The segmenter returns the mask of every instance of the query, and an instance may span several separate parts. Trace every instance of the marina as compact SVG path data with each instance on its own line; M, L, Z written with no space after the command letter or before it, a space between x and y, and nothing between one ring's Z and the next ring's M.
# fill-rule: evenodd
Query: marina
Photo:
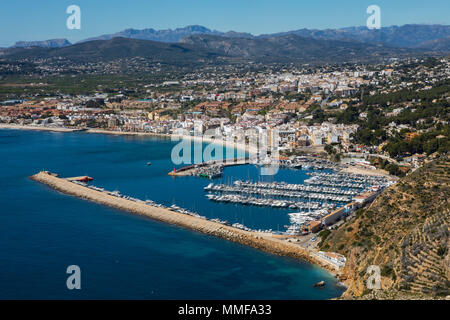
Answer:
M238 186L248 187L263 188L280 190L299 191L311 192L320 193L327 193L341 195L352 196L357 194L359 192L352 190L346 190L338 188L332 187L318 187L310 186L302 184L288 184L284 182L278 182L280 183L275 182L271 183L259 182L255 183L248 181L245 182L240 180L238 180L233 183Z
M323 259L317 259L316 254L302 246L303 236L329 226L352 212L355 198L378 187L382 188L388 185L389 181L383 178L372 178L359 175L344 174L328 169L296 169L281 168L276 177L271 177L272 181L265 181L258 175L260 167L256 165L231 165L222 167L220 163L210 164L206 167L201 166L190 168L189 176L184 179L172 179L165 174L170 168L170 164L160 170L163 174L159 176L151 177L152 180L135 185L141 178L142 172L137 169L134 177L126 183L119 177L110 180L109 170L104 170L104 165L99 165L97 170L86 172L81 165L77 170L71 169L70 175L75 175L80 172L89 175L65 179L41 174L33 178L46 184L59 191L122 210L146 216L161 221L247 245L272 253L303 259L320 265L329 270L338 270L333 264L324 264ZM207 170L217 167L225 177L217 177L219 183L210 183L202 179L195 179L201 174L215 173ZM176 184L178 190L175 196L168 196L156 187L163 178L169 189ZM152 160L152 169L144 174L149 176L161 166L157 160ZM137 167L148 162L148 155L143 154L140 161L133 162ZM93 176L103 187L92 185ZM320 185L306 182L316 178ZM348 183L359 188L345 187ZM203 188L207 195L200 193ZM346 209L336 213L341 207ZM189 195L179 196L190 191ZM118 139L113 137L104 137L110 139ZM194 196L194 200L187 200Z
M204 188L206 191L228 193L255 194L266 196L272 196L294 198L300 198L305 199L326 201L343 202L350 202L351 198L347 196L336 194L323 193L319 191L302 192L296 191L289 191L272 188L247 187L240 185L235 185L229 186L221 184L222 185L215 185L211 184ZM344 193L346 191L341 191Z
M334 223L355 210L367 202L372 201L380 191L391 185L394 181L382 176L370 176L332 171L327 172L317 171L306 172L307 177L302 184L297 184L282 182L260 182L237 180L230 184L217 184L211 183L205 187L206 198L214 202L234 204L245 206L249 205L261 207L268 207L280 209L299 210L288 214L290 224L285 226L286 230L279 234L290 235L301 235L310 232L310 224L315 223L324 226Z
M234 223L232 224L226 220L224 220L217 218L208 218L197 213L178 206L175 203L170 206L166 206L149 199L143 200L131 196L123 195L119 190L109 191L103 188L91 185L84 181L80 181L79 179L67 178L66 180L85 188L104 193L111 196L141 204L145 204L146 206L164 209L197 218L205 220L208 220L213 222L247 231L269 233L273 231L271 229L267 230L254 230L243 225L239 223Z
M301 202L285 200L279 200L271 198L264 199L252 197L246 197L238 195L219 195L207 194L206 197L210 200L218 202L222 202L240 204L245 205L266 206L274 208L304 209L312 209L327 208L331 209L336 206L333 204L314 202Z
M316 259L314 254L299 245L289 241L275 237L277 233L270 230L252 230L239 223L235 223L231 225L225 221L218 219L209 219L181 208L175 205L168 207L158 204L151 200L142 200L137 198L124 195L117 191L109 191L101 187L91 186L84 182L76 181L60 178L57 174L44 171L32 176L31 179L47 185L60 192L108 206L133 213L146 216L159 221L180 226L203 233L250 246L274 254L287 256L312 262L331 271L336 269L332 264L325 264L321 261ZM288 232L293 232L296 227L291 227Z
M94 178L87 177L68 178L64 180L80 187L104 194L117 199L124 200L151 208L155 208L214 223L225 227L274 236L299 236L310 232L309 225L313 223L321 225L325 225L337 218L329 218L339 212L339 218L344 214L348 214L358 206L348 203L363 193L352 190L325 186L321 187L295 184L289 184L282 182L256 182L237 180L231 185L209 183L203 190L207 191L206 198L213 202L224 203L246 206L270 207L276 209L299 210L287 214L289 218L289 224L284 232L276 231L271 228L265 229L253 229L240 222L229 223L231 222L217 217L209 218L194 211L183 208L175 204L167 206L148 199L144 200L134 197L124 195L118 190L111 191L89 184ZM364 192L374 189L384 188L391 183L386 179L378 177L367 178L357 175L334 173L319 173L312 178L323 178L324 183L332 181L336 184L342 183L344 178L359 182L364 188ZM57 178L53 173L45 172L38 174ZM308 199L308 201L296 201L291 199ZM268 198L268 196L275 196L278 198ZM282 198L291 198L289 201Z
M387 177L381 176L371 176L358 174L344 173L335 173L317 172L311 173L309 172L306 174L312 177L306 180L305 179L305 184L320 186L334 187L356 189L363 190L367 190L374 186L382 187L386 187L392 184L392 180L388 179Z

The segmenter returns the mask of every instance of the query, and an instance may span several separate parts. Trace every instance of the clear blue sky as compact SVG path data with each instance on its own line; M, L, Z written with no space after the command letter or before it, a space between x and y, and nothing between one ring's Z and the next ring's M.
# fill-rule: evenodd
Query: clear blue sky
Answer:
M232 30L257 34L278 32L306 28L322 29L364 25L367 18L366 9L369 5L376 4L381 8L383 26L400 25L411 23L440 24L450 24L450 0L444 0L68 0L3 0L0 9L0 47L10 46L19 40L29 41L56 38L66 38L73 42L86 38L103 34L114 33L127 28L141 29L146 28L164 29L181 27L192 24L196 24L222 31ZM67 16L66 9L71 4L79 5L82 12L82 30L67 30L66 25Z

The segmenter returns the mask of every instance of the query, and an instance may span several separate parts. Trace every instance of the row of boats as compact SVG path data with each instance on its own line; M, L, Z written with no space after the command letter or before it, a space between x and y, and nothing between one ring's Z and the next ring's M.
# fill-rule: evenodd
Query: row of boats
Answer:
M217 202L223 202L246 205L265 206L276 208L281 208L315 210L322 208L332 209L336 207L336 204L323 202L324 203L316 202L304 202L298 201L284 200L269 198L265 198L247 197L239 195L233 194L224 194L220 195L210 194L205 195L209 200Z
M376 186L378 188L384 188L388 186L393 183L391 180L386 177L382 176L372 176L348 173L334 173L317 172L313 173L307 173L307 175L311 176L310 178L305 180L304 183L308 185L322 186L351 189L356 189L360 193L368 190Z
M157 203L152 200L143 200L125 195L121 194L118 190L112 191L108 191L103 188L94 186L83 182L77 181L71 181L74 183L93 190L105 193L112 196L144 204L153 207L161 208L169 210L175 212L192 216L198 218L211 221L243 230L252 232L267 233L272 233L272 229L264 230L260 229L256 230L249 228L239 223L234 223L232 224L226 220L222 220L217 218L210 219L197 213L180 207L174 204L170 206L166 206L162 204Z
M217 165L200 166L194 169L193 174L194 176L206 178L211 179L215 179L221 177L223 173L224 166L219 164L215 164Z
M322 186L334 187L343 188L355 189L362 190L367 188L367 185L363 183L355 183L343 181L337 181L339 180L321 178L316 176L310 178L305 180L304 183L309 185Z
M339 195L353 196L358 194L358 191L352 190L347 190L335 187L322 187L306 185L302 184L288 184L285 182L258 182L244 181L238 180L234 182L234 185L239 187L260 188L280 190L299 191L311 192L316 193L327 193Z
M316 172L312 173L308 172L307 175L311 176L312 181L318 181L331 184L329 185L336 185L345 187L349 184L351 185L355 185L355 188L360 188L360 186L369 186L378 185L382 186L387 185L390 181L390 179L384 176L373 176L342 172L336 173Z
M351 198L347 196L337 195L325 193L320 193L297 191L291 191L272 189L255 187L233 186L221 184L216 185L211 184L205 187L205 191L213 192L226 193L234 193L254 195L260 195L265 197L270 196L290 198L307 199L311 200L328 201L341 202L345 203L351 201Z
M282 234L291 235L300 235L306 232L305 225L312 221L320 221L334 209L353 200L357 195L389 186L393 182L386 177L337 172L321 172L315 171L306 173L311 177L302 184L289 184L285 182L260 182L237 180L231 184L217 184L211 183L204 188L207 198L211 201L245 205L266 206L274 208L285 208L299 210L288 214L290 225L286 226L287 230Z
M305 224L311 221L319 221L330 212L326 209L317 209L319 210L309 211L305 211L293 213L289 213L289 218L291 225L296 225L300 226Z
M315 158L303 156L298 156L293 158L285 160L280 160L279 163L281 167L292 169L315 170L325 170L323 169L336 170L342 167L338 164L334 163L324 159Z

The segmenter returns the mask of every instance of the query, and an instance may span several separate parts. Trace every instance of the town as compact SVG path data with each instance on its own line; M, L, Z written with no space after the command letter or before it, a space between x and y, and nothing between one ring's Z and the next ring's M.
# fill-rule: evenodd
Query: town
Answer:
M390 63L370 65L359 64L338 66L269 67L244 72L233 66L204 67L170 80L163 78L160 82L128 81L116 86L97 85L90 94L69 94L55 84L39 82L17 84L3 83L9 93L2 92L1 96L6 98L0 105L0 124L8 126L25 126L46 129L100 130L110 132L170 135L182 130L190 135L202 135L207 131L231 141L243 131L251 135L276 131L279 136L278 148L282 156L312 155L327 158L337 163L353 163L364 169L382 169L393 175L403 176L448 148L448 120L450 63L448 58L416 59L391 59ZM49 77L68 78L51 67L45 75Z

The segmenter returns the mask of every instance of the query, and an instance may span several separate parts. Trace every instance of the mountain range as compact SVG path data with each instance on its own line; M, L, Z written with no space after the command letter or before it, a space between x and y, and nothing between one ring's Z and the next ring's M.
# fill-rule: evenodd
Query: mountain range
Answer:
M73 44L64 39L57 39L38 42L19 42L11 48L0 50L0 56L9 60L14 60L26 58L33 60L44 58L61 58L78 63L108 61L140 57L150 62L177 66L210 63L252 62L263 63L298 63L303 64L373 62L395 58L412 57L450 53L450 26L436 25L406 25L399 27L388 27L377 30L370 30L364 27L356 27L340 29L314 30L304 29L276 34L255 36L248 33L228 32L224 33L199 26L190 26L173 30L160 30L148 29L140 30L128 29L118 33L89 39Z
M195 35L213 35L231 37L255 37L249 33L242 33L231 31L225 33L220 31L212 30L202 26L196 25L193 25L182 28L162 30L157 30L150 28L141 30L131 29L127 29L117 33L98 36L99 37L88 38L79 42L84 42L96 40L110 40L119 37L143 40L149 40L161 42L175 43L178 42L185 37Z
M153 64L158 63L177 66L194 65L208 63L245 63L249 62L264 63L294 63L301 64L373 62L395 57L402 57L424 55L425 51L421 49L398 48L346 40L321 40L301 37L293 34L263 38L245 38L210 35L192 35L184 38L177 43L168 43L145 40L122 38L114 38L110 40L94 40L60 48L11 48L4 51L2 56L10 60L16 60L25 59L36 60L44 58L57 59L64 58L75 63L108 62L120 59L137 58L142 58Z
M216 54L192 46L187 44L185 45L174 43L166 43L147 40L142 40L122 38L114 38L111 40L95 40L59 48L43 48L39 47L31 48L11 48L6 50L2 55L8 58L14 60L18 59L53 58L63 57L75 63L84 62L107 62L115 60L138 57L145 58L154 63L161 63L177 65L185 64L186 61L190 64L204 61L204 59L214 59Z
M352 27L337 29L326 29L322 30L312 29L302 29L279 33L260 35L256 36L249 33L229 31L230 32L222 32L197 25L193 25L182 28L162 30L156 30L151 28L142 30L132 29L128 29L112 34L108 34L86 39L79 42L79 43L97 40L110 40L118 37L143 40L150 40L159 42L174 43L178 42L187 37L198 35L212 35L233 38L241 38L252 39L271 38L281 36L292 35L320 40L352 40L366 43L379 44L396 47L405 47L412 48L416 47L425 48L429 45L432 47L441 48L448 50L448 37L450 37L450 26L446 25L437 25L407 24L409 25L383 27L378 30L370 30L366 27ZM17 42L13 47L30 47L34 46L43 47L62 47L72 45L67 39L53 39L55 40L37 41L29 42L21 41Z
M446 38L450 36L450 26L444 25L431 25L409 24L408 25L384 27L377 29L371 30L366 27L351 27L339 29L314 30L304 29L282 33L274 34L270 36L275 36L287 34L294 34L300 36L317 39L330 40L353 40L366 43L373 43L396 47L406 47L410 48L419 47L430 41Z
M260 38L230 38L225 36L203 35L188 36L179 41L181 44L188 45L224 56L245 58L260 62L287 62L310 63L345 62L370 61L374 61L384 57L402 56L415 50L400 48L393 48L375 44L365 43L349 40L326 40L302 37L294 34L287 34Z

